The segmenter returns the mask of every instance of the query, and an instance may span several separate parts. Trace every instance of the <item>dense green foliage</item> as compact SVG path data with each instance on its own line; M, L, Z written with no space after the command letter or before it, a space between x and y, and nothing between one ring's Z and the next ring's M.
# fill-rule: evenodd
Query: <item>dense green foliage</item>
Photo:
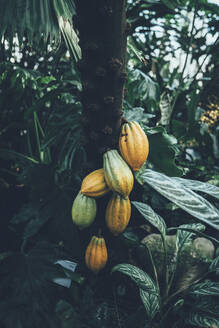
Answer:
M217 29L219 8L205 0L163 0L127 1L127 20L130 24L127 51L127 70L128 76L123 107L125 119L139 121L149 138L150 151L147 163L135 176L137 181L130 197L132 204L132 216L129 226L121 236L112 238L103 221L95 221L90 228L80 231L73 223L71 217L71 205L80 188L82 180L89 168L84 147L83 127L86 123L82 115L81 96L82 86L76 62L81 55L73 27L77 18L73 1L39 1L35 11L28 10L28 4L32 7L34 0L19 1L24 7L14 6L14 1L4 1L4 19L0 23L1 34L0 65L0 192L1 196L0 245L0 328L58 327L136 327L140 328L147 327L170 327L170 317L173 327L217 327L219 323L218 307L219 293L218 279L219 269L218 235L219 225L219 192L218 141L219 99L217 94L219 61ZM90 273L85 266L84 253L90 238L101 227L108 248L109 260L104 270L97 275ZM161 252L143 240L158 231ZM203 248L208 250L206 238L214 251L205 253L193 246L198 237L205 238ZM71 13L74 17L73 24L69 21L68 32L64 31L57 18L70 19ZM105 213L104 201L98 199L98 212ZM17 15L12 25L11 14L12 6ZM19 14L22 7L25 14L19 26ZM182 261L187 265L183 275L180 265ZM173 243L169 243L168 235L174 236ZM36 22L41 28L37 31Z

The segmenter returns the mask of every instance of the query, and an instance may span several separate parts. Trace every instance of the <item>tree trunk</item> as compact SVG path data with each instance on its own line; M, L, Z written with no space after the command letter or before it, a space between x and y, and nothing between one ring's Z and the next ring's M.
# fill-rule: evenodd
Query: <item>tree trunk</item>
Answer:
M85 145L88 158L89 168L96 169L102 166L102 156L105 151L109 149L117 148L119 135L121 124L123 96L124 94L124 86L127 76L125 69L126 63L126 31L125 0L76 0L77 14L77 27L79 31L80 44L82 51L82 58L78 66L81 73L82 87L82 98L83 114L82 119L86 136Z

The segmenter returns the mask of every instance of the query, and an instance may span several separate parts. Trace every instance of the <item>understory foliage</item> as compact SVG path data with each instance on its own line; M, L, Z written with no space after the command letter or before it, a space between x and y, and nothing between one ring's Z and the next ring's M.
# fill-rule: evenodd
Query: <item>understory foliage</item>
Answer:
M219 247L218 235L219 225L219 193L218 140L219 100L217 92L219 83L218 72L218 6L207 1L165 0L127 1L126 12L128 25L127 32L127 79L123 105L123 118L138 121L148 137L150 148L147 163L135 174L136 182L131 194L132 214L130 223L124 233L114 238L102 222L96 221L87 229L81 231L72 223L71 208L85 174L90 170L85 148L84 121L81 101L82 85L77 63L81 55L78 43L77 18L74 1L30 1L2 1L4 12L0 21L1 36L0 63L0 192L1 196L0 245L0 327L5 328L53 327L58 328L81 327L139 327L170 327L170 319L173 327L217 327L219 323ZM96 275L86 268L84 260L85 250L91 238L100 227L106 241L109 257L106 267ZM98 200L98 210L104 218L105 209L103 203ZM22 8L24 13L21 25L18 18ZM11 19L12 8L16 19ZM36 24L42 27L37 31Z

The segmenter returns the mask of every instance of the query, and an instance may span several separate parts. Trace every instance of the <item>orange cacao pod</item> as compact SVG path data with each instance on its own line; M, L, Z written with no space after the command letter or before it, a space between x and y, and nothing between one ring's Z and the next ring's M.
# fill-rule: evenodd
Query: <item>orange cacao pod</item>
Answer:
M103 168L102 168L92 172L85 177L82 182L81 189L82 194L86 195L87 196L97 198L95 197L100 197L104 195L108 192L109 192L109 189L107 185L104 177L104 173Z
M119 139L119 149L121 154L123 158L129 165L133 170L134 171L138 171L145 162L147 159L149 151L149 146L148 139L145 133L138 123L138 122L133 121L133 122L126 123L122 125L122 128Z
M105 241L103 237L92 236L91 240L87 247L85 254L85 262L87 267L95 273L98 273L105 265L107 261L108 257L108 255Z
M124 197L127 197L130 193L133 187L134 182L134 178L131 170L127 164L122 158L119 154L117 150L113 149L108 151L103 155L104 165L104 174L106 182L109 187L109 189L114 191L120 194Z
M105 217L107 226L112 233L116 236L124 231L128 224L130 219L131 213L131 205L130 201L128 197L125 199L118 194L113 194L113 195L109 201L107 206L106 211Z

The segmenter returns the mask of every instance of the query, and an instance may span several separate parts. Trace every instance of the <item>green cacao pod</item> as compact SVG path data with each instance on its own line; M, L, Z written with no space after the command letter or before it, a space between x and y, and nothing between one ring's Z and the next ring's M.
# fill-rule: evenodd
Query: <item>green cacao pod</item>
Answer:
M107 261L108 257L108 255L105 241L103 237L92 236L91 240L86 250L85 255L85 262L87 267L95 273L98 273L105 265Z
M72 219L75 224L81 229L88 227L92 224L95 218L97 209L96 204L96 200L93 198L88 197L79 192L74 201L72 207Z
M106 224L109 230L116 236L123 232L127 226L129 222L131 214L131 205L130 201L128 197L125 199L118 194L113 194L113 195L109 201L106 210L105 218L106 220Z
M105 180L103 168L102 168L92 172L85 177L82 182L81 190L82 194L83 194L89 197L93 197L95 198L100 197L104 195L109 192L109 189L107 185Z
M145 133L138 123L139 122L132 121L134 122L129 122L122 125L122 129L120 134L119 143L119 149L121 154L123 158L129 165L133 170L134 171L138 171L145 162L147 159L149 151L149 144L148 139Z
M121 157L116 149L114 149L106 152L103 156L104 166L103 164L105 178L106 182L108 185L110 190L114 191L120 194L124 197L127 197L130 193L133 187L134 182L134 178L131 170L125 161Z

